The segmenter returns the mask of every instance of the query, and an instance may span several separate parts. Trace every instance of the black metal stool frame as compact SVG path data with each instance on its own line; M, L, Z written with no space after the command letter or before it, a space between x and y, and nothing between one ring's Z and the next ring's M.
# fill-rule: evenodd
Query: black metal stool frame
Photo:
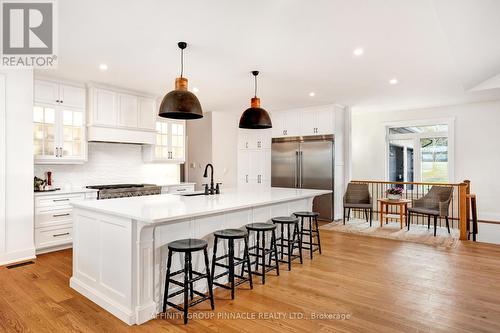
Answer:
M247 229L249 233L252 231L256 232L256 245L249 247L249 254L251 257L255 257L255 261L251 261L251 265L255 264L255 270L250 272L253 275L261 276L262 284L265 284L265 279L266 273L276 269L276 275L279 276L279 267L278 252L277 248L276 239L275 229L269 230L259 230ZM269 250L265 248L265 237L267 231L271 231L271 242ZM267 269L265 261L268 254L269 256L269 260ZM259 259L262 259L261 265L262 267L259 273ZM260 235L262 232L262 247L260 247ZM274 259L275 265L271 267L273 259L272 260L273 253L275 258ZM255 250L255 252L251 251Z
M272 218L272 222L277 225L280 224L280 235L277 239L277 245L280 250L280 257L279 262L288 264L288 269L290 272L291 268L292 261L296 259L300 259L300 263L303 264L302 249L302 245L301 234L299 230L299 222L293 223L285 223L273 220ZM287 225L287 239L284 238L284 226ZM293 254L296 245L298 246L299 254ZM293 224L293 231L291 235L290 231L291 231L290 225ZM287 256L287 260L284 260L283 256ZM284 251L286 247L286 254Z
M301 239L304 236L308 236L309 240L307 241L302 240L302 248L308 249L310 253L310 259L313 259L313 252L318 251L320 255L322 253L321 249L321 245L318 224L317 215L311 216L306 216L295 213L293 214L301 219ZM308 225L309 227L307 231L304 226L305 218L308 218ZM313 238L315 235L317 239L317 243L313 242ZM315 227L313 230L313 221ZM303 245L310 245L306 247Z
M215 235L214 236L214 245L212 263L212 283L217 286L221 287L225 289L231 290L231 299L234 299L235 295L235 287L249 281L250 289L253 289L253 285L251 267L248 244L248 235L243 238L244 242L244 249L243 258L236 257L234 253L234 241L242 238L227 238ZM217 251L219 238L228 240L228 253L217 258ZM216 280L229 274L229 286L216 282ZM221 267L227 269L222 273L215 275L215 267ZM242 265L240 276L235 274L235 268L240 265ZM228 258L228 263L224 264L217 262ZM244 276L245 270L245 265L247 265L248 269L247 271L248 275L247 277ZM235 277L236 277L240 280L235 283Z
M188 320L188 308L200 303L206 300L210 300L212 311L215 307L214 303L213 288L211 277L207 248L206 246L203 250L206 272L202 273L192 270L192 252L188 251L180 251L169 249L167 264L167 269L165 282L165 286L163 308L163 313L165 313L167 305L168 305L184 313L184 324L187 324ZM171 272L172 256L173 252L184 252L184 268L174 272ZM204 278L207 279L209 295L206 295L198 291L193 289L193 283ZM169 298L182 294L184 294L184 303L183 307L168 301ZM171 294L168 294L170 283L181 287L181 289ZM171 278L180 274L184 274L184 279L183 283ZM194 295L200 296L200 299L194 300ZM191 303L188 300L188 294L190 294ZM192 278L194 274L196 277Z

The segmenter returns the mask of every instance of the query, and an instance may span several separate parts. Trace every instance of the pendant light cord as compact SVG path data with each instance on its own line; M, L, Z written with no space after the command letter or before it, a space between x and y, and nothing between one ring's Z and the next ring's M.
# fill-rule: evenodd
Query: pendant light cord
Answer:
M254 97L257 97L257 77L256 75L254 76L255 80L255 86L254 93Z
M183 75L183 64L184 66L183 59L183 49L181 49L181 72L180 76L182 79Z

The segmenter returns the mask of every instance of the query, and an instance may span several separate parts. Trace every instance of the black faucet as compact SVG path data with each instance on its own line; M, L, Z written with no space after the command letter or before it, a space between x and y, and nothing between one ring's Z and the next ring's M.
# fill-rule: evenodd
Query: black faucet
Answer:
M207 178L208 176L208 167L212 168L211 169L210 186L210 187L208 190L208 194L215 194L214 181L213 175L214 173L213 165L209 163L210 164L207 164L205 168L203 177ZM206 190L205 192L207 192Z

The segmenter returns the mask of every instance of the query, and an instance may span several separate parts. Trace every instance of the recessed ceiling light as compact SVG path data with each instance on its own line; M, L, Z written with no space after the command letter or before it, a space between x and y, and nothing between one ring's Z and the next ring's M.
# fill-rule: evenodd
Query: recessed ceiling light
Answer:
M108 65L104 64L100 64L99 67L100 70L102 71L106 71L108 69Z
M362 48L356 48L353 52L353 53L355 56L359 56L363 54L364 53L364 49Z
M397 78L393 78L389 80L389 83L392 85L394 85L398 83L398 79Z
M193 89L192 89L194 93L200 92L198 91L200 90L196 87L193 87Z
M310 92L309 95L310 97L314 97L315 96L315 92Z

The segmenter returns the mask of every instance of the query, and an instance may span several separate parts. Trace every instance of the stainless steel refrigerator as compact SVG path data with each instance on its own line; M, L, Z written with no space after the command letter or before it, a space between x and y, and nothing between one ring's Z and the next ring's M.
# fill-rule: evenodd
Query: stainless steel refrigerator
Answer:
M272 138L272 157L271 182L273 187L297 188L312 189L324 189L333 191L334 187L334 135L319 135L315 136L280 138ZM313 210L320 213L319 219L332 221L334 216L333 193L315 197L313 204Z

